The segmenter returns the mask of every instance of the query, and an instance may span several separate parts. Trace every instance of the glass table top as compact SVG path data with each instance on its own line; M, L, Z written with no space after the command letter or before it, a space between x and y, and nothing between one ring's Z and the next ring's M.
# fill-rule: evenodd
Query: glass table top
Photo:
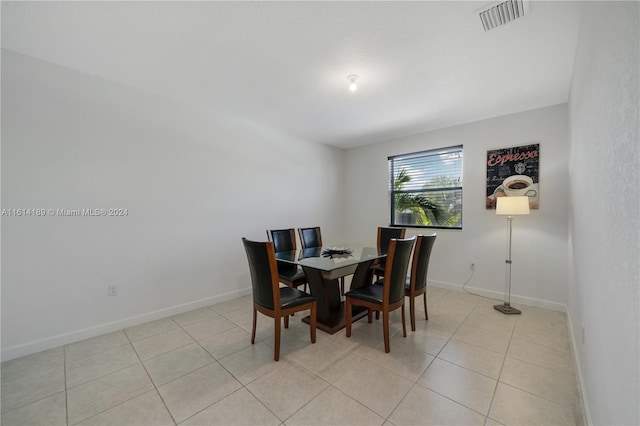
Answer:
M288 252L282 252L276 253L276 259L279 261L308 267L329 272L341 268L352 266L368 260L373 260L385 257L387 253L379 253L377 248L358 244L343 244L336 246L327 246L297 250Z

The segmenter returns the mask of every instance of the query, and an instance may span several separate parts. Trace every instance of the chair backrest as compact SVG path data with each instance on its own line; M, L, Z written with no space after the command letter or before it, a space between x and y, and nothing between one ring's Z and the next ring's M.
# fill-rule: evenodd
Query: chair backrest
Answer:
M424 288L427 283L427 276L430 257L434 243L436 239L436 234L426 236L422 235L417 235L416 240L411 271L411 278L410 283L412 290L418 290Z
M273 242L274 249L276 253L296 250L296 245L295 230L292 228L288 229L268 230L267 231L268 240Z
M382 227L378 227L377 243L377 247L380 252L388 252L389 247L389 243L391 239L403 239L405 236L406 228L398 228ZM383 267L386 263L386 259L384 258L380 260L380 263Z
M409 262L411 258L411 254L416 238L413 237L408 239L391 239L389 243L389 251L388 249L386 268L383 284L384 288L383 293L383 303L393 303L405 298L405 290L406 280Z
M379 250L388 251L389 243L391 239L403 239L405 235L406 228L396 228L382 227L378 227L377 244Z
M322 240L320 227L312 227L310 228L299 228L298 230L302 249L310 248L315 247L322 247Z
M274 248L272 242L258 242L252 241L242 238L249 265L252 287L253 298L254 302L268 309L273 309L280 305L280 294L278 289L279 285L278 275Z

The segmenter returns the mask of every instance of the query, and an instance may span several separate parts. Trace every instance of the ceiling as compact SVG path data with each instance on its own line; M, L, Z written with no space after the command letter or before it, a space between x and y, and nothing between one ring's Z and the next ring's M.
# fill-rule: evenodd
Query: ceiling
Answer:
M529 15L485 33L473 12L491 2L472 1L374 2L239 2L55 2L2 2L2 47L20 53L168 97L205 106L218 113L232 115L303 138L343 148L353 147L459 124L561 103L568 100L582 9L581 2L531 1ZM349 92L347 75L359 74L357 92Z

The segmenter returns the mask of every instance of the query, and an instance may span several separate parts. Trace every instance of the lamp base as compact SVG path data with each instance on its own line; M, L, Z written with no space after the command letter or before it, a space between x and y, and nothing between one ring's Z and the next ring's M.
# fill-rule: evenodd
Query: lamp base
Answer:
M510 304L506 303L499 305L494 305L494 309L495 309L503 313L508 315L521 314L521 311L517 309L512 307Z

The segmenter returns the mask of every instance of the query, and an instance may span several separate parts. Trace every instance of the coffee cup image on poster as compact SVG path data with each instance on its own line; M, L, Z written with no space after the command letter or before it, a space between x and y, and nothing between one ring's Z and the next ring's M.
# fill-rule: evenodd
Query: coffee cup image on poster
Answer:
M486 209L495 209L498 196L528 196L530 209L538 209L540 192L539 183L539 171L540 143L522 146L490 150L487 153Z

